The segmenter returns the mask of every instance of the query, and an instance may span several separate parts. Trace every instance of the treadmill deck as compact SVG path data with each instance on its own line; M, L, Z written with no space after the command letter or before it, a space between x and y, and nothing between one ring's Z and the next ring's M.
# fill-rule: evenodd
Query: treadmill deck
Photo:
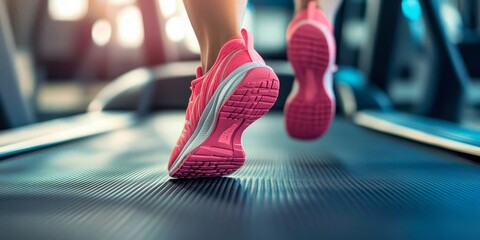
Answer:
M336 119L328 134L318 141L306 142L291 140L285 133L282 114L276 113L269 114L249 127L242 138L248 162L231 177L194 180L175 180L168 177L166 167L169 156L183 125L183 115L179 112L165 112L153 116L134 127L38 151L12 157L0 162L0 239L26 238L47 239L224 239L268 239L373 238L388 239L425 238L454 239L477 238L480 234L480 167L474 163L447 152L361 128L341 118Z

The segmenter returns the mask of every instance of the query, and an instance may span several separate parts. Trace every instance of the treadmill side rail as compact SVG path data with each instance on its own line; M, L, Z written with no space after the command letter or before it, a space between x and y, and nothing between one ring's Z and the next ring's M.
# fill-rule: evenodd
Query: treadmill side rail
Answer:
M89 113L72 117L36 124L8 131L0 132L0 159L17 154L31 151L72 141L132 126L136 122L137 118L134 113L112 112L97 112L95 113Z
M405 113L395 112L361 111L354 116L354 122L361 126L400 137L435 146L463 153L480 157L480 132L472 129L461 127L455 124L444 121L422 117Z

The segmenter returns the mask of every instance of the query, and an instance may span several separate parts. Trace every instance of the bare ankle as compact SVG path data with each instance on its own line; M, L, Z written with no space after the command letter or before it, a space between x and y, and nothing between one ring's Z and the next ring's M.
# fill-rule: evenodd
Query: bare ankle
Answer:
M201 57L202 66L202 70L204 74L208 72L213 66L216 60L218 54L216 55L210 54L206 53L208 54L203 54Z
M344 0L295 0L295 14L297 14L308 7L309 2L313 1L317 3L317 5L323 12L326 15L330 22L334 23L334 19L339 6L342 2Z
M295 0L295 14L297 14L308 7L309 2L314 1L318 4L319 4L319 1L317 0Z
M239 34L227 34L227 35L211 37L208 40L206 46L204 46L201 50L201 60L203 73L207 72L212 68L216 61L220 51L224 44L230 40L234 38L238 37Z

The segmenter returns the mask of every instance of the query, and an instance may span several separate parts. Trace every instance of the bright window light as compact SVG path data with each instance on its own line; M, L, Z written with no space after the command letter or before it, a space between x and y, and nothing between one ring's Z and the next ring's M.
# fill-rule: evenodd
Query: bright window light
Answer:
M194 31L190 24L189 25L186 38L186 45L189 50L194 53L199 54L200 54L200 47Z
M109 3L116 6L120 6L131 5L137 2L135 1L137 0L109 0Z
M440 11L448 35L453 42L457 43L461 38L463 26L462 17L459 12L453 4L446 2L441 4Z
M52 19L62 21L74 21L79 20L86 16L88 9L88 0L49 0L48 5L49 13Z
M99 46L103 46L107 44L110 41L112 33L112 27L110 23L106 20L104 19L100 19L95 22L92 28L92 39L95 44Z
M169 19L166 24L166 32L167 36L171 41L175 42L179 42L186 38L186 34L187 36L186 27L189 25L186 25L185 19L181 19L183 18L176 16Z
M117 28L117 37L120 45L124 47L134 48L138 47L142 45L144 41L144 28L141 13L137 6L129 6L121 9L116 18Z
M178 6L179 2L178 0L157 0L158 2L158 7L159 7L162 14L165 18L168 18L176 14L178 10Z
M254 10L253 6L249 3L247 6L243 21L243 27L252 32L254 32L255 31L254 26Z

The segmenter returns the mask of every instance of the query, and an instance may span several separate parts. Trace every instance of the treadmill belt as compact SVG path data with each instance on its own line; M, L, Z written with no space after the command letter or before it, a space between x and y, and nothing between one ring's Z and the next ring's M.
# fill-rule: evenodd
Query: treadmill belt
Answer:
M168 177L166 167L169 156L183 125L183 115L179 112L164 112L151 117L137 126L35 152L19 155L0 162L0 239L258 239L281 239L366 238L389 239L421 238L454 239L477 238L480 234L480 168L474 163L445 151L364 129L341 118L336 119L331 129L325 137L318 141L304 142L289 139L284 129L282 114L271 113L255 123L245 132L243 141L247 156L246 166L230 177L195 180L175 180Z

